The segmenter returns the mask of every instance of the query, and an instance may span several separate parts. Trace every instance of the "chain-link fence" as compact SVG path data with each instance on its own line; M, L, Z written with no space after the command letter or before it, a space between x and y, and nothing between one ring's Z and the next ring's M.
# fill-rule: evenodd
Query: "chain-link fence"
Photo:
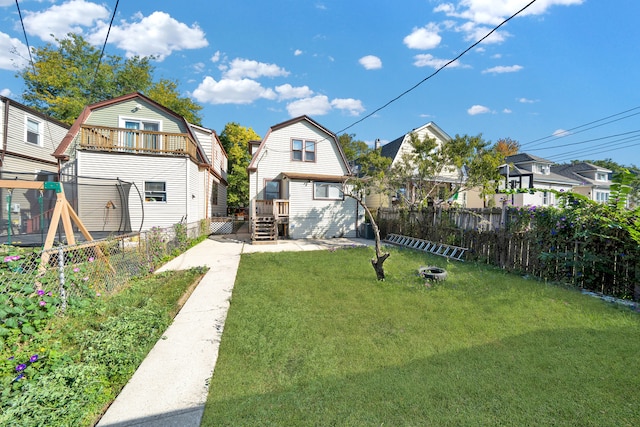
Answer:
M57 247L47 250L0 245L0 309L23 306L30 300L43 306L52 302L64 310L70 301L76 298L90 298L109 294L133 278L146 275L162 264L166 259L179 254L186 250L195 239L211 234L211 220L203 220L196 223L180 223L168 228L153 228L145 232L125 235L107 239ZM14 304L17 298L18 304Z

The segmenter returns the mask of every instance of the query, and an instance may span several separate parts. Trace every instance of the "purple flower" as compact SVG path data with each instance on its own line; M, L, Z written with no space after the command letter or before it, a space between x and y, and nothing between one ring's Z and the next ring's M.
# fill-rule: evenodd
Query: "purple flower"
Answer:
M76 268L73 269L73 272L77 273L78 271L79 273L80 269L76 267Z
M14 360L14 356L10 356L7 360Z
M39 304L40 306L44 307L46 304L46 302L44 301L40 301Z
M89 262L93 262L95 258L94 257L90 257L88 260Z
M39 358L37 354L35 354L31 356L29 360L32 363L36 362L38 359Z
M85 277L81 280L86 281L90 280L89 279L88 277Z
M53 296L52 292L48 292L47 295L49 296Z
M15 368L17 372L22 372L27 367L26 364L20 364L15 367L17 368Z
M4 262L8 262L12 261L12 256L7 256L4 258Z
M19 380L23 378L24 376L24 374L22 373L18 375L13 381L14 382Z
M40 297L41 296L45 294L45 291L40 289L40 290L37 291L37 293Z
M100 292L96 292L96 296L99 297L101 296L101 293Z

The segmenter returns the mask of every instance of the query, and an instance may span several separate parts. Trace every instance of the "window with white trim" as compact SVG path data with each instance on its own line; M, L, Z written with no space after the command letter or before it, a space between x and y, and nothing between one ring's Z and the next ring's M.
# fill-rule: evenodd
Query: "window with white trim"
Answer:
M161 150L161 135L152 132L161 132L161 122L156 120L146 119L126 118L120 117L120 128L131 129L125 132L122 136L123 139L122 144L126 148L133 148L142 149L153 152ZM148 131L146 132L139 132L141 131Z
M599 191L595 191L595 200L600 203L607 203L609 199L609 193L607 192Z
M596 180L599 181L607 181L608 179L608 174L604 172L597 172L596 175Z
M314 182L314 199L339 200L344 200L344 195L342 189L342 184L333 182Z
M293 161L316 162L316 141L297 139L293 139L291 143L291 158Z
M25 141L32 144L42 146L41 135L42 123L39 121L29 117L25 117Z
M550 167L548 164L536 163L533 166L533 172L536 173L540 174L547 175L550 173Z
M152 181L144 181L145 199L146 202L167 202L166 182Z

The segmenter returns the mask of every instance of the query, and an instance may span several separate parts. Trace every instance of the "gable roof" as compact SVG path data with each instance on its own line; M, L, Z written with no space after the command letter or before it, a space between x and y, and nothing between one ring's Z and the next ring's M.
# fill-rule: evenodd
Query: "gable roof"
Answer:
M13 106L28 113L41 119L55 124L59 126L68 129L71 127L69 125L60 121L32 108L22 104L14 100L4 96L0 95L0 100L3 104Z
M134 99L140 99L148 103L174 117L184 124L185 128L196 145L199 159L203 164L210 165L209 161L202 147L195 136L192 131L191 125L187 122L185 118L156 102L139 92L135 92L125 95L85 106L79 117L75 120L70 129L52 155L58 159L63 159L67 158L66 151L71 143L75 138L80 130L81 126L91 114L95 110L113 105Z
M338 150L340 157L347 169L348 173L351 173L351 167L348 162L340 144L335 134L306 115L302 115L280 123L273 126L269 129L255 152L247 169L253 171L257 170L257 163L265 144L272 132L282 129L299 122L306 122L327 134L334 142Z
M514 155L508 156L505 159L506 162L515 164L536 162L541 163L553 164L554 162L537 156L526 153L519 153Z
M381 151L381 155L395 160L396 157L405 139L409 137L413 133L419 132L424 129L429 129L432 133L436 135L441 139L445 141L451 140L451 137L438 126L433 122L429 122L421 127L415 128L409 132L405 134L382 146Z
M551 167L551 171L555 173L578 181L583 185L592 185L601 188L610 188L610 182L601 181L597 181L594 179L584 175L580 172L596 172L611 173L611 170L597 166L587 162L582 162L578 163L572 164L555 165Z

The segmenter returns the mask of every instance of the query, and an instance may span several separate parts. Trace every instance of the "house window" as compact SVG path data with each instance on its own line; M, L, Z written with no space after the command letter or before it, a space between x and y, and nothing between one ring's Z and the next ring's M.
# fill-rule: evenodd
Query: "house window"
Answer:
M280 180L265 180L264 197L265 200L272 200L280 198Z
M147 151L157 151L161 149L160 145L161 137L156 133L151 132L160 132L160 122L148 120L125 119L121 119L121 127L131 130L124 133L123 144L125 148L141 148ZM138 132L141 130L147 132Z
M542 204L545 205L550 205L551 203L550 201L551 197L551 193L546 191L544 191L543 194L543 199Z
M547 175L550 173L550 169L549 165L545 164L537 163L533 165L533 171L536 173L540 174Z
M316 162L316 142L307 140L293 139L291 147L292 153L292 160L295 161Z
M25 138L26 142L31 143L37 145L41 145L41 122L27 117L26 119L25 134Z
M596 180L599 181L607 181L608 179L608 174L603 172L597 172L596 175Z
M595 194L595 200L600 203L607 203L609 198L609 194L608 192L596 191Z
M150 181L145 181L144 185L145 191L145 202L167 202L166 186L166 182Z
M211 203L213 205L218 205L219 185L217 182L213 182L212 188Z
M314 199L344 200L342 188L342 183L324 182L314 182Z

